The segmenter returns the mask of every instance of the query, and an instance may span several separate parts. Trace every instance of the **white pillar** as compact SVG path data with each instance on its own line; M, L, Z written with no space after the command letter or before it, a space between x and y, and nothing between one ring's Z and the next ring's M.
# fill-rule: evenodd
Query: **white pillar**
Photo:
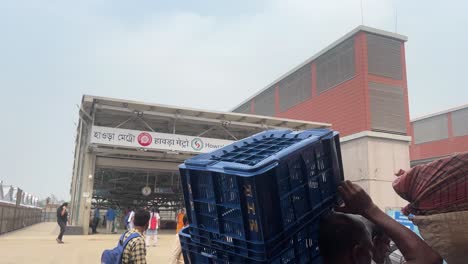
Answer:
M341 147L345 179L356 183L363 187L370 195L376 205L377 205L383 210L394 207L402 207L408 203L400 198L393 189L392 183L395 178L394 173L401 169L410 169L409 146L412 137L386 133L367 131L358 133L341 138Z
M82 191L80 200L79 221L79 225L83 227L83 234L86 235L88 234L91 208L91 204L93 191L93 187L95 167L95 162L96 156L92 153L86 152L84 159L84 165L82 173L83 173L82 177Z

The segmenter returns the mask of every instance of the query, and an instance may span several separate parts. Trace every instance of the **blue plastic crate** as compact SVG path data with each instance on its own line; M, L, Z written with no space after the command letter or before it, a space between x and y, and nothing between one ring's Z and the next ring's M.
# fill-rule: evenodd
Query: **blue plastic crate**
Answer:
M283 242L279 244L275 252L274 256L269 256L265 255L256 259L249 257L242 256L228 249L221 249L213 247L209 245L193 241L193 237L189 233L190 227L184 229L179 233L179 237L184 258L184 262L193 264L204 263L212 263L221 264L236 263L259 264L269 263L280 264L322 264L322 259L319 252L318 243L318 219L308 225L302 228L298 231L292 234Z
M267 242L281 233L289 230L306 219L310 219L324 208L328 208L337 201L336 187L343 179L341 156L338 133L328 129L318 129L298 132L287 130L266 131L232 144L214 152L200 155L186 161L180 167L185 202L190 225L198 229L216 234L247 241Z
M307 228L312 226L317 227L318 219L321 216L330 212L333 208L326 208L315 216L315 218L305 219L302 223L298 223L295 227L295 230L290 230L286 232L279 233L276 237L266 242L261 242L247 241L230 237L231 236L220 235L216 233L205 231L191 226L189 229L192 241L209 247L215 249L229 252L247 258L262 261L271 258L283 249L288 247L288 244L291 238L291 234L299 233L300 234ZM312 241L309 241L310 245L313 245Z

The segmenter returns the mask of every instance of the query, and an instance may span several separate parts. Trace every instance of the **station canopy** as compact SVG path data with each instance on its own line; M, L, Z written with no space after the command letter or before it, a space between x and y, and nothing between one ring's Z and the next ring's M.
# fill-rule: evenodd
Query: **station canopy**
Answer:
M86 148L95 155L94 170L93 202L124 207L142 204L172 210L182 205L182 195L178 166L186 159L202 153L211 151L235 141L269 129L285 129L300 130L331 127L329 124L228 112L221 112L169 106L85 95L80 108L80 122L89 127Z

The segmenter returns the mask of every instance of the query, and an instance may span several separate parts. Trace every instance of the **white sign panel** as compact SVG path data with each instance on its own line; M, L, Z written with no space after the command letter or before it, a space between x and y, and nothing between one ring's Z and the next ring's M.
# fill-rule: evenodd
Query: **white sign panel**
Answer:
M151 149L188 152L203 153L209 152L223 147L232 143L234 141L209 138L163 133L131 130L97 126L92 126L91 143L93 144L97 144L118 146Z

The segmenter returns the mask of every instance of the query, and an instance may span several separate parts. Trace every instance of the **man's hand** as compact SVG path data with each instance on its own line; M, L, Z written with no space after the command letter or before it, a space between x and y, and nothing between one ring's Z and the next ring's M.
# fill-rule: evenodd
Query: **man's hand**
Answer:
M344 181L338 189L345 203L344 207L339 207L334 210L339 212L355 214L359 214L365 217L383 230L395 243L407 261L407 263L418 264L441 264L442 260L440 256L415 234L413 232L391 218L379 209L372 201L369 195L359 186L348 181Z
M371 211L377 207L373 202L369 195L359 186L349 181L343 181L342 185L338 187L338 191L339 191L344 201L344 206L335 208L336 211L344 213L357 214L367 217Z

